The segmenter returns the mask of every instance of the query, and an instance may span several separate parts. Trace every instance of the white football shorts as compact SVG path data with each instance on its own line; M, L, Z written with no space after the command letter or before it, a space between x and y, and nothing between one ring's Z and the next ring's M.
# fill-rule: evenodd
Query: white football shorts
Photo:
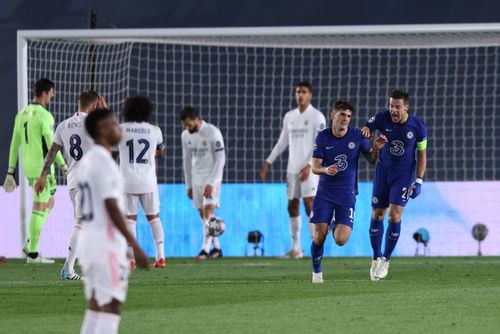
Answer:
M299 179L299 174L295 174L287 173L287 194L289 200L296 199L312 197L316 195L319 180L319 176L311 172L306 180L302 182Z
M160 207L158 189L155 189L155 191L150 193L140 194L125 194L126 208L126 215L137 215L139 202L141 203L142 209L145 215L155 215L159 213Z
M200 209L204 208L207 205L213 205L219 208L221 183L214 184L211 198L206 198L203 196L204 190L206 185L193 185L192 192L193 190L193 204L195 208Z
M83 274L85 278L83 282L86 300L90 300L93 296L96 300L99 307L109 304L114 298L124 304L128 287L128 279L130 272L130 264L128 259L124 250L116 251L108 250L110 251L103 252L102 256L96 257L91 261L85 261L82 265Z

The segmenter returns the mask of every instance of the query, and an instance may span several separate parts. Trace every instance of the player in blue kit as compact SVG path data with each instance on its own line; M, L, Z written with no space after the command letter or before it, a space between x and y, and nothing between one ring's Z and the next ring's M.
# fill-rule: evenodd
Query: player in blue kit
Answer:
M321 175L316 196L313 205L311 223L315 224L315 231L311 249L313 271L312 278L312 283L323 283L323 276L321 266L324 242L328 234L329 226L333 233L334 240L339 246L343 246L349 239L353 226L355 203L358 191L357 184L358 160L361 152L371 164L378 160L379 151L386 142L385 136L381 135L374 141L374 145L370 148L370 143L363 135L359 129L349 127L350 120L354 109L347 101L335 101L330 116L332 120L332 128L321 131L317 136L313 151L312 172L316 174Z
M389 109L382 109L372 117L361 130L365 137L369 138L376 130L387 137L388 143L382 150L377 164L373 187L372 202L373 212L369 230L371 244L373 251L373 258L370 273L371 280L377 280L387 277L391 256L399 238L401 226L401 216L409 198L415 198L420 194L426 167L427 130L425 124L420 119L409 113L409 94L402 90L395 90L390 94ZM384 231L383 221L388 207L389 209L389 224L386 232L384 252L382 254L382 242ZM416 178L413 180L415 169L416 165Z

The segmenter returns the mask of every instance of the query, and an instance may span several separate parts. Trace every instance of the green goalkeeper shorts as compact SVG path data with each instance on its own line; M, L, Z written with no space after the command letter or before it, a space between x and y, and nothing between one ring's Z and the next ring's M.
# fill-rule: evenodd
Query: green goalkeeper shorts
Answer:
M46 178L46 182L44 190L40 194L36 194L34 188L35 184L38 179L39 178L28 178L29 185L32 187L33 191L33 201L36 202L43 203L47 203L51 197L55 194L57 187L57 183L54 175L49 174Z

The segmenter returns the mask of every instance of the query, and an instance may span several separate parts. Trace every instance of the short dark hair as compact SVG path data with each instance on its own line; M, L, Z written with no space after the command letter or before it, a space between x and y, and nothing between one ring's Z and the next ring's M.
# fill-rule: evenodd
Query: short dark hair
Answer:
M199 112L193 107L191 106L185 106L181 112L180 117L182 121L186 120L188 118L193 119L200 118Z
M88 115L85 120L85 127L89 135L95 140L98 134L98 131L97 131L99 124L101 121L113 116L113 112L109 109L99 108L93 112Z
M306 88L312 93L313 93L312 87L309 82L305 81L302 81L298 82L295 86L295 88L301 87L305 87Z
M38 97L42 95L44 93L42 92L47 92L54 88L54 82L51 81L51 80L44 78L37 80L34 86L35 97Z
M409 95L405 90L401 89L395 89L391 91L390 98L397 99L403 99L405 104L408 104L409 102Z
M94 103L98 100L99 96L97 92L93 90L87 90L83 92L80 95L78 100L79 100L81 107L86 108L90 106L90 105Z
M124 122L146 122L150 117L153 111L153 105L147 97L143 96L135 96L131 97L128 97L124 103L123 112Z
M341 110L350 110L354 113L355 112L355 108L348 102L344 100L338 100L333 103L332 108L334 110L340 111Z

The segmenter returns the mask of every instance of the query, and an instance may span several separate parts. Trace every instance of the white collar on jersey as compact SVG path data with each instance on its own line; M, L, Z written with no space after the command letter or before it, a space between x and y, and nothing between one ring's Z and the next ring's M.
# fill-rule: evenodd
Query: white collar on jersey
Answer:
M296 111L300 114L304 114L309 111L310 111L314 108L312 104L310 103L306 109L302 112L301 113L299 107L298 107L294 110L298 110Z

